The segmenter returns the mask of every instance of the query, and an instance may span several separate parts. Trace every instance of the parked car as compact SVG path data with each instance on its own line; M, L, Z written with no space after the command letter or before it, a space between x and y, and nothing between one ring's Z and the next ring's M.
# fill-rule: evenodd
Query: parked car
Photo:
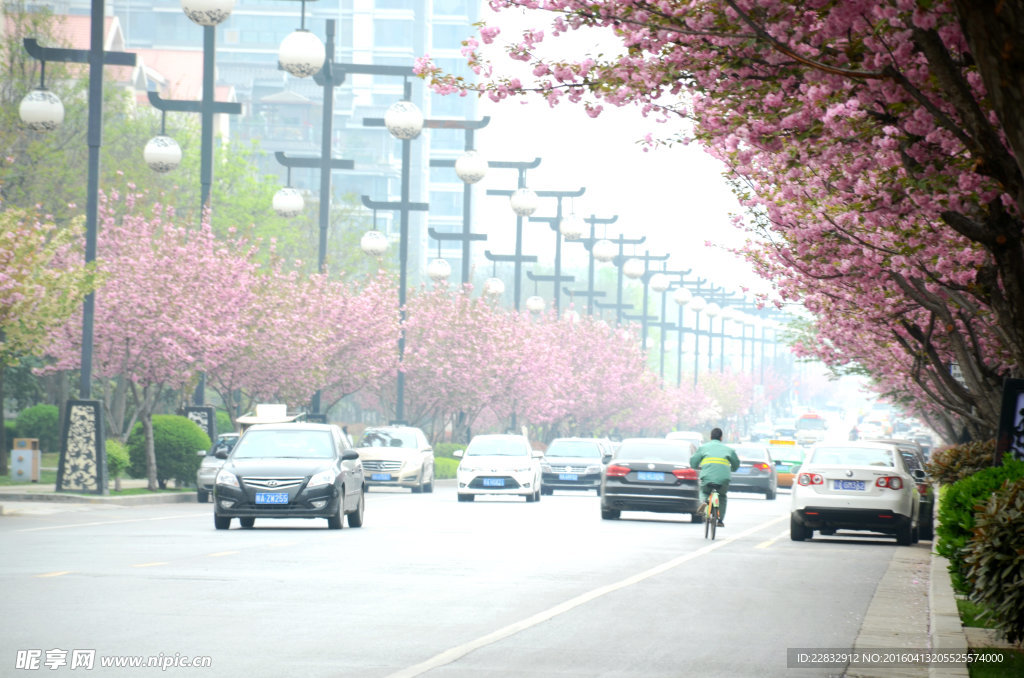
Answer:
M458 500L464 502L473 501L477 495L489 494L524 496L527 502L539 501L542 493L541 451L533 450L526 436L511 434L484 434L473 437L466 449L454 451L454 456L461 459L457 472L457 490Z
M795 423L795 439L798 445L808 446L825 441L828 428L827 420L819 415L810 413L799 416Z
M603 458L611 452L611 447L605 440L592 438L556 438L549 445L541 462L542 478L542 494L552 494L554 490L595 490L599 495L603 465Z
M207 503L212 492L217 474L224 462L224 458L231 450L239 438L239 433L226 433L218 435L216 442L212 445L210 450L199 452L203 457L196 476L197 498L198 503ZM218 456L218 452L225 452L224 456Z
M692 443L684 439L654 438L631 438L625 440L614 454L605 458L606 465L601 486L601 517L607 520L619 519L622 510L691 514L691 522L700 522L698 472L689 466Z
M413 493L432 493L434 480L434 454L432 446L421 429L415 427L394 425L366 429L356 450L359 454L366 477L366 487L383 486L410 488Z
M345 517L350 527L362 527L365 504L364 473L357 453L349 447L341 429L337 425L304 423L258 424L249 427L232 450L217 475L214 490L214 521L216 529L229 529L232 518L238 518L242 528L251 528L257 518L326 518L330 529L342 529Z
M899 449L894 444L875 442L820 443L811 450L799 472L792 490L790 535L792 540L801 541L811 538L816 530L825 535L834 534L838 529L871 531L895 535L898 545L910 545L919 538L919 500L917 483L925 479L922 471L911 474Z
M934 512L935 494L933 486L927 476L926 457L920 445L910 440L889 439L877 441L895 445L900 452L909 471L916 477L918 470L925 476L917 481L917 488L919 496L919 538L929 540L934 539Z
M695 450L701 446L705 441L704 435L702 433L694 431L675 431L667 434L666 439L670 440L685 441L691 444Z
M773 439L768 442L770 452L775 462L777 481L777 487L790 488L804 460L805 450L796 444L794 440Z
M795 418L781 418L776 420L774 428L776 437L784 439L794 439L796 434L796 422Z
M731 444L740 460L740 467L733 472L729 486L729 492L747 492L764 494L767 500L772 500L776 498L778 483L776 466L766 445L754 443Z

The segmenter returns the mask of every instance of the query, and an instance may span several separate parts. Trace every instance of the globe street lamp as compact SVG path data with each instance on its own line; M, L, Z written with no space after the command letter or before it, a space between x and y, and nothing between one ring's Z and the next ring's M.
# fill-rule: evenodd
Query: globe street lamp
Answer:
M301 14L300 27L286 37L279 46L278 61L281 68L297 78L305 78L313 75L320 71L326 61L326 50L322 41L314 34L305 28L305 0L301 0Z
M712 359L713 357L713 339L714 335L713 330L713 321L721 312L721 307L716 303L710 301L705 308L705 312L709 320L708 361L708 371L712 371L713 365Z
M615 246L610 241L596 238L596 223L609 224L617 221L617 216L606 218L599 218L592 214L589 218L579 220L584 224L589 226L589 237L580 236L572 239L569 235L574 235L579 225L574 221L570 221L568 225L562 225L563 235L568 240L582 243L588 251L588 283L587 290L565 290L572 297L585 296L587 300L587 314L593 316L595 297L606 295L603 291L598 292L594 290L595 261L610 261L615 255Z
M707 306L707 302L702 296L694 295L689 303L689 307L694 311L695 315L694 370L693 384L696 389L699 370L699 348L700 326L700 314ZM710 343L710 335L709 337L709 345Z
M485 250L485 257L495 263L501 261L514 263L514 306L517 312L520 308L522 268L522 264L536 262L538 257L531 255L523 255L522 250L522 236L523 216L529 216L537 207L536 196L533 192L526 189L526 170L538 167L541 161L540 157L528 162L520 162L502 161L490 163L490 169L501 168L516 169L518 173L517 187L514 191L500 190L488 190L486 195L498 195L509 196L510 205L516 214L516 225L515 254L495 254L489 250Z
M530 221L547 222L555 235L554 274L549 276L528 272L527 276L536 282L552 282L554 290L554 308L557 313L560 309L561 283L574 281L574 276L562 276L562 257L561 253L562 245L562 200L567 197L572 198L582 196L585 192L586 188L581 188L575 191L540 191L537 197L556 197L556 214L551 217L544 217L530 216ZM570 231L574 227L570 223ZM582 226L578 232L582 234Z

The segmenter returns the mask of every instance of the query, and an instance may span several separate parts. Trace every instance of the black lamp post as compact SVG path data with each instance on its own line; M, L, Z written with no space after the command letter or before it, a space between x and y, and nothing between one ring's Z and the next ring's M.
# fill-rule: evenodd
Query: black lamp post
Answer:
M664 382L665 356L665 339L667 331L677 329L676 325L667 322L666 293L670 285L670 276L678 276L682 285L685 277L691 273L691 269L671 271L665 269L663 264L663 269L657 273L664 276L664 283L656 281L654 276L651 277L651 287L662 293L660 321L655 326L659 328L660 340L660 359L659 376ZM680 330L679 341L681 347L682 333Z
M514 262L514 309L520 310L522 276L522 264L536 262L538 257L530 255L522 255L522 236L523 218L533 212L526 205L516 212L516 242L514 254L494 254L489 250L485 250L485 257L492 262ZM502 169L516 169L518 173L517 190L526 191L525 175L528 169L536 168L541 162L541 158L536 158L532 161L526 162L502 161L489 163L491 168ZM500 191L488 190L487 195L514 195L516 191Z
M586 190L584 186L575 191L537 191L537 196L541 198L552 197L556 198L556 214L552 217L544 217L530 216L529 221L534 222L546 222L555 234L554 274L552 276L535 274L531 272L526 273L529 279L539 282L549 282L553 283L554 298L553 302L556 313L560 311L560 291L562 282L572 282L576 279L572 276L563 276L561 272L562 256L561 258L562 240L561 228L563 221L562 204L563 198L573 198L582 196Z
M626 276L640 281L643 289L642 306L642 345L645 353L647 349L648 326L647 313L649 289L651 280L658 272L650 270L650 261L666 261L670 255L651 255L648 249L644 255L631 257L622 262L620 270ZM667 289L668 285L667 275L665 277L663 289Z
M70 400L66 405L65 420L56 486L57 491L70 490L107 495L107 468L104 442L105 436L102 402L90 399L94 333L95 293L90 293L84 298L81 358L80 400ZM104 50L104 0L91 0L90 48L85 50L40 47L35 39L25 39L23 44L29 55L40 61L87 63L89 68L87 143L88 147L85 260L87 264L95 260L97 247L100 152L102 141L103 65L135 66L137 56L133 53L111 52ZM35 129L53 129L63 118L62 105L59 118L52 127L40 126ZM22 118L30 110L22 102ZM50 104L56 96L45 92L50 97L45 97Z
M595 253L595 247L599 241L611 246L611 242L596 238L596 224L608 225L617 221L618 215L607 218L600 218L595 215L583 219L590 227L590 237L581 237L575 241L582 243L588 252L588 285L587 290L564 290L570 297L581 296L587 298L587 314L593 316L595 298L605 296L605 291L595 291L595 262L598 258Z
M625 263L629 258L624 255L624 251L625 245L639 245L646 241L646 237L642 237L637 239L628 239L623 235L620 234L617 238L609 241L613 247L617 247L617 254L609 259L617 269L617 291L616 304L612 305L597 304L599 308L616 308L616 323L621 325L622 319L622 311L626 308L630 308L633 306L623 304L623 291L624 275L623 268ZM602 244L597 242L594 247L596 251ZM599 253L595 251L595 257Z

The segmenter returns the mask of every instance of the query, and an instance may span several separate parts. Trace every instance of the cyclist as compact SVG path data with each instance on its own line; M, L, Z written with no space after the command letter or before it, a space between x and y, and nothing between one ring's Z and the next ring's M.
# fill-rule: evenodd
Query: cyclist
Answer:
M738 457L734 449L722 443L722 430L716 427L712 429L709 442L704 444L691 455L690 462L691 468L699 469L700 502L705 503L710 492L710 484L717 484L719 488L719 516L718 527L724 527L724 518L726 511L728 486L731 478L731 473L739 468L740 464Z

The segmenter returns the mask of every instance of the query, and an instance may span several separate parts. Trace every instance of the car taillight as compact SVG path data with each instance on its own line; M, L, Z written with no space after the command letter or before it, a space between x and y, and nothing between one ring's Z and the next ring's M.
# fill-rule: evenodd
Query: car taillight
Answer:
M819 474L815 473L799 473L797 480L798 484L802 486L817 485L824 485L824 478Z
M770 469L769 464L762 462L758 463L751 464L753 468L763 471L769 471Z
M679 479L688 480L696 480L698 477L697 471L691 468L686 468L682 469L676 469L672 472L675 477Z
M901 477L897 476L886 476L880 477L876 480L876 486L896 490L901 490L903 487L903 481Z
M917 486L920 495L925 496L928 492L928 487L929 487L927 483L918 483Z
M625 477L630 473L631 469L628 467L617 465L609 465L606 469L606 477Z

